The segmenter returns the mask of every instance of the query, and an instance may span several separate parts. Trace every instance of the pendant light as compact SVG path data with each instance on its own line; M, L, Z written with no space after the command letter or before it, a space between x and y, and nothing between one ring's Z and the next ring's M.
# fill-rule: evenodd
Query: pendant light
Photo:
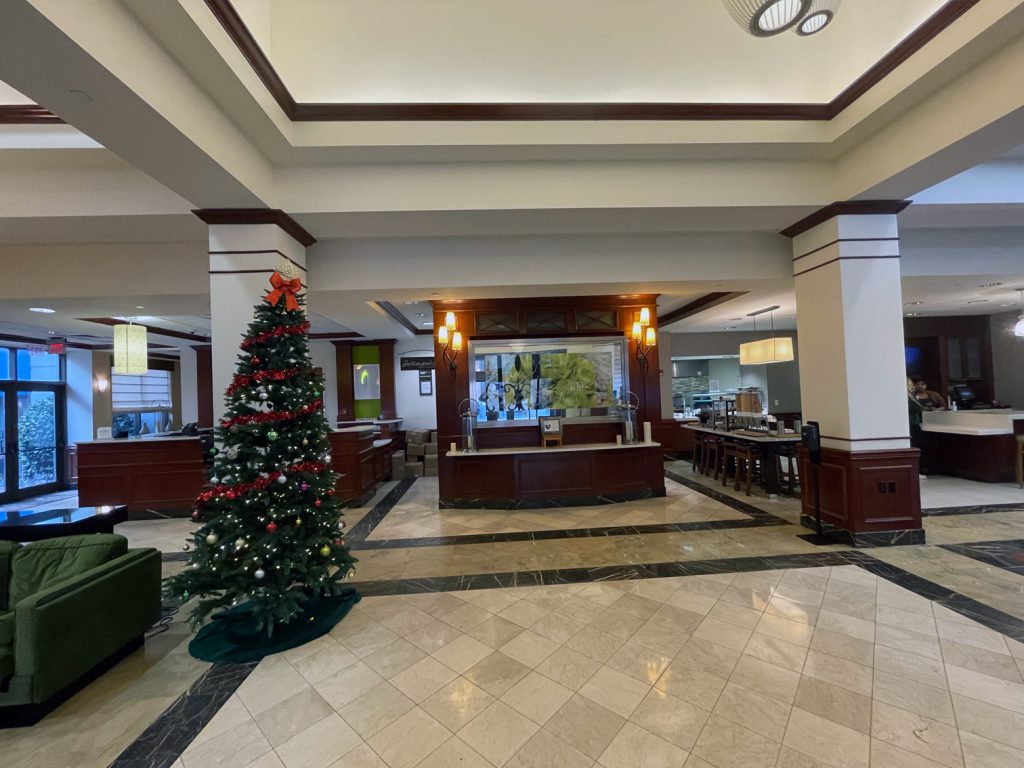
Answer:
M1018 291L1021 295L1021 315L1014 328L1014 335L1017 337L1024 338L1024 289L1018 289Z
M843 0L812 0L807 13L795 27L794 32L799 35L805 37L816 34L824 29L832 22Z
M148 372L148 347L147 330L145 326L130 323L113 325L114 336L113 343L114 359L112 372L118 374L144 374Z
M722 0L724 7L739 26L756 37L769 37L780 34L793 27L804 16L811 4L812 0Z
M771 337L764 339L745 343L740 345L740 365L761 365L794 361L794 349L791 337L774 337L774 327L773 312L779 306L773 306L747 315L754 318L754 325L756 334L756 317L767 312L771 314Z

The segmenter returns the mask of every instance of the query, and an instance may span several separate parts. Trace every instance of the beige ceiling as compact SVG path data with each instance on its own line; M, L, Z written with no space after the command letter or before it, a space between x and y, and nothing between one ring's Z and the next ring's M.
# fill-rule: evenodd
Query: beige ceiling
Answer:
M827 102L834 98L944 4L944 0L852 0L844 4L832 25L817 36L802 39L792 32L769 39L756 39L739 28L717 0L372 0L232 0L235 7L297 102L618 102Z

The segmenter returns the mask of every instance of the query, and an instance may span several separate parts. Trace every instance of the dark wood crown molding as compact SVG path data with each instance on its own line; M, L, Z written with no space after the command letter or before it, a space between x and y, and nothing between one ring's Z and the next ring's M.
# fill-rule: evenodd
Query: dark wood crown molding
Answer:
M276 225L305 247L311 246L317 242L315 238L288 214L279 209L196 209L191 211L207 225L222 225L243 224L247 225L264 224L272 224Z
M712 292L698 298L676 309L658 317L658 325L662 328L678 321L698 314L737 298L746 295L746 290L736 292Z
M311 340L328 340L353 339L357 339L362 338L362 335L353 331L348 332L333 332L311 333L307 334L307 338Z
M832 218L842 215L869 215L898 214L911 204L911 200L866 200L856 201L835 202L813 213L780 232L784 237L793 238Z
M64 124L65 121L58 116L43 107L33 104L21 104L17 105L0 105L0 124Z
M230 0L206 0L206 4L289 119L295 121L537 121L666 120L681 121L772 120L827 121L837 116L977 4L981 0L949 0L933 15L830 102L761 104L753 103L480 103L297 103L234 7Z

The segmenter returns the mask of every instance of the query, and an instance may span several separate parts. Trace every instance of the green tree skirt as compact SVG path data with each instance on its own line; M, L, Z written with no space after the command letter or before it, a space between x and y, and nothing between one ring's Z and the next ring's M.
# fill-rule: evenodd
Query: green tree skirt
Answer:
M341 595L312 598L303 603L303 612L290 622L276 625L272 635L256 629L251 610L245 603L212 616L211 621L200 629L189 645L190 654L197 659L212 662L240 663L258 661L264 657L298 647L327 633L347 615L352 606L360 600L360 595L353 589L346 589Z

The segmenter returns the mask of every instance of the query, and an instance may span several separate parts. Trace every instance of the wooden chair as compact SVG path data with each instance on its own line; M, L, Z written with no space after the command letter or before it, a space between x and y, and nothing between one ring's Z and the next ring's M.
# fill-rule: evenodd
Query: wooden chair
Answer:
M1019 487L1024 489L1024 434L1016 434L1016 476Z
M751 496L751 487L759 454L755 447L745 443L735 442L726 445L724 456L723 485L727 485L728 464L730 457L733 461L734 471L734 489L738 491L743 483L746 496Z
M694 432L692 456L691 459L691 467L692 471L697 471L698 465L702 463L703 449L705 438L704 434L698 432Z

